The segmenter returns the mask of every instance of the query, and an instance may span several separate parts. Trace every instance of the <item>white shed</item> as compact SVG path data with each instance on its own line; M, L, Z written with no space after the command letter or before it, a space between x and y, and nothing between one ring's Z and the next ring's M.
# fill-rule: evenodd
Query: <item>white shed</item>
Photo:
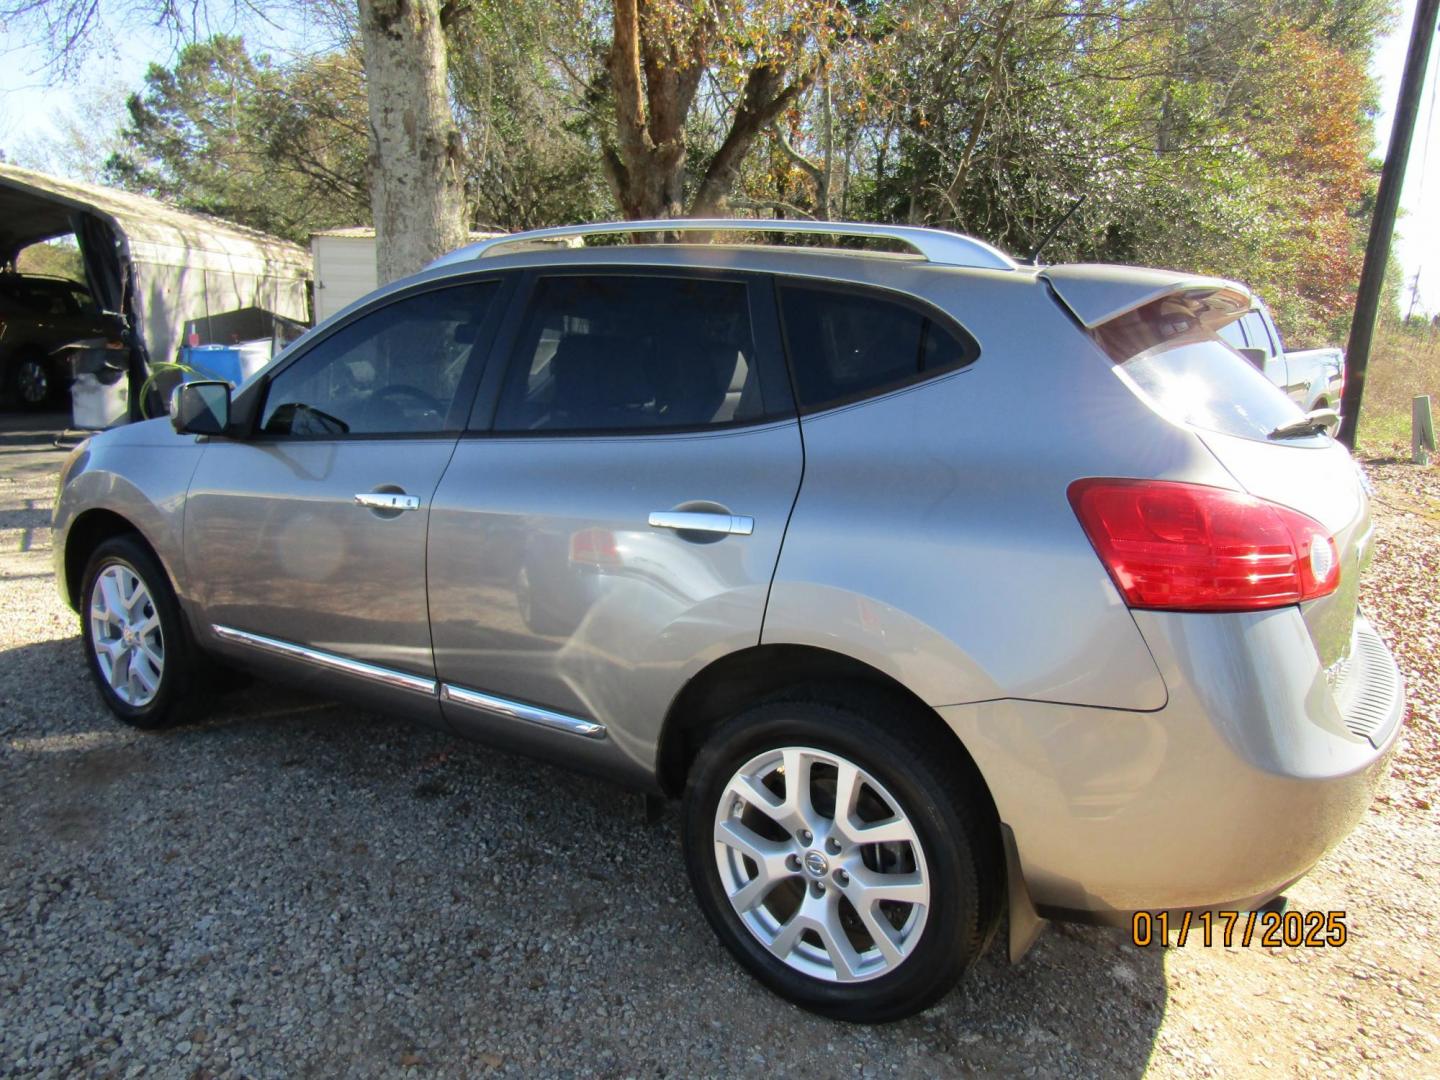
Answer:
M315 321L320 323L377 288L376 249L375 231L373 227L347 227L318 232L311 235L311 249L313 260ZM471 233L471 241L483 240L499 234L491 232Z
M375 229L368 227L355 227L328 230L312 234L310 243L313 262L315 319L318 324L377 287L376 251Z

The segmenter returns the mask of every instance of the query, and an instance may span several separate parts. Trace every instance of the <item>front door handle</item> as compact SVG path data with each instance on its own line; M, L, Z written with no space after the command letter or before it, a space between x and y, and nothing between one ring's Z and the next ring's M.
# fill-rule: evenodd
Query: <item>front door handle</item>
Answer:
M402 493L390 492L355 493L354 499L357 504L373 510L397 512L419 510L421 503L419 497Z
M754 527L754 519L747 516L711 512L691 511L656 511L649 514L648 522L651 527L696 532L736 535L752 535Z

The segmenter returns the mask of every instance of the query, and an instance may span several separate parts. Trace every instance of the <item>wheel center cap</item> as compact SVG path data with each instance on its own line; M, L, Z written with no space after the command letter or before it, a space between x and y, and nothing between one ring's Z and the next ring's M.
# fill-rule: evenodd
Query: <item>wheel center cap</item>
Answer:
M812 876L818 878L824 877L829 871L828 861L824 854L817 850L811 850L806 853L803 859L805 870Z

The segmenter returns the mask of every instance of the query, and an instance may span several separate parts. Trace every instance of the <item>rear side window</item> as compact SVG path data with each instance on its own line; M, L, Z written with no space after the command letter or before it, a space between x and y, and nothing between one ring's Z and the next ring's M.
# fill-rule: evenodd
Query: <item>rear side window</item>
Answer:
M1300 408L1206 324L1211 321L1206 299L1180 295L1155 301L1097 328L1095 338L1117 364L1122 374L1164 413L1189 425L1233 435L1263 439L1273 430L1302 417Z
M973 339L962 337L915 305L869 291L782 284L779 291L787 346L801 409L813 410L850 401L911 382L924 375L964 366L979 354Z
M732 281L604 274L593 276L570 275L542 278L537 283L501 397L494 427L499 432L641 431L696 428L758 420L764 415L746 284Z

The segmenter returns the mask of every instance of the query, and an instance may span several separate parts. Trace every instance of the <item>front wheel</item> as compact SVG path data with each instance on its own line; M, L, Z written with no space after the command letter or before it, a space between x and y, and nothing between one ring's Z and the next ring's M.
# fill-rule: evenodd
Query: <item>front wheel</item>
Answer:
M52 406L58 396L59 383L54 366L42 352L28 349L12 361L10 378L17 403L23 410L36 411Z
M82 634L91 674L105 703L120 720L138 728L160 728L183 720L195 678L198 655L165 572L149 549L134 536L124 535L103 542L91 556L84 575L81 608Z
M908 730L903 709L886 718L821 701L779 701L756 706L730 721L701 749L685 797L683 836L687 865L700 905L725 946L763 983L800 1006L835 1018L873 1022L899 1019L924 1009L944 995L981 952L996 919L999 874L991 835L995 828L970 770L946 768L956 760L955 748Z

